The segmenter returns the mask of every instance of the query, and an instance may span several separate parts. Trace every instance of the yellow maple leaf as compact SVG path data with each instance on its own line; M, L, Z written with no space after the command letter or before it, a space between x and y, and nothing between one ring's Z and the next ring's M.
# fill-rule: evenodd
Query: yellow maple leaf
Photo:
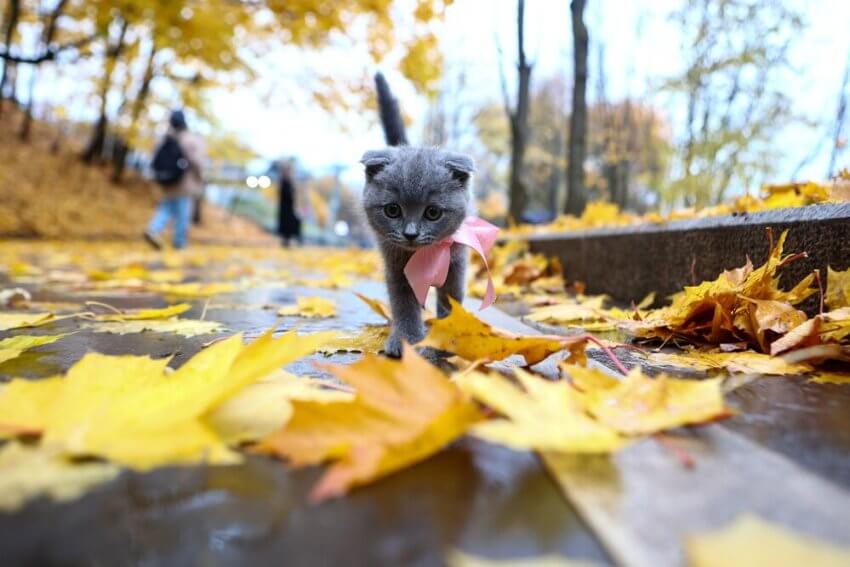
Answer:
M553 353L569 350L573 359L579 361L584 360L584 350L586 343L584 337L559 337L547 335L520 336L493 327L478 319L450 297L452 308L448 317L432 320L428 336L417 346L429 346L437 349L451 352L467 360L481 360L494 361L501 360L515 354L522 355L528 365L533 365L543 360Z
M220 322L189 319L174 318L170 319L119 320L99 322L85 323L80 327L90 329L95 332L117 334L130 334L146 332L171 333L186 337L191 337L219 332L224 330L224 326Z
M389 335L390 330L388 326L384 325L366 325L359 330L356 334L344 335L333 341L327 344L322 348L322 352L329 354L337 352L359 352L376 354L382 351Z
M830 310L835 310L844 307L850 307L850 267L846 270L842 271L833 270L832 267L828 267L826 294L824 298L826 304Z
M43 335L39 336L21 335L0 339L0 365L4 362L18 357L25 351L29 349L53 343L68 334L61 334L59 335Z
M850 548L838 546L764 521L754 516L746 515L737 518L732 524L710 533L689 536L684 544L690 567L726 567L733 564L737 565L783 567L842 567L850 565Z
M425 459L463 434L470 425L481 418L477 408L442 373L421 357L410 346L405 346L402 360L396 361L369 355L349 366L334 366L327 369L357 390L355 400L348 402L321 403L306 401L292 401L294 412L284 429L272 435L260 444L259 450L289 459L295 465L317 464L327 460L335 461L311 492L314 501L346 493L353 486L363 484Z
M18 510L26 501L45 494L55 501L63 502L77 498L94 486L114 479L120 471L118 467L104 463L73 463L42 448L26 446L16 442L9 442L0 449L0 510L7 512Z
M40 326L52 321L54 317L53 313L46 312L44 313L0 313L0 331L2 331L19 328L35 327Z
M330 388L328 383L314 379L297 377L285 371L278 371L268 377L246 387L211 411L206 418L206 422L227 444L232 445L259 440L268 436L285 425L292 415L291 400L312 401L323 403L353 400L353 393Z
M28 383L17 379L0 391L0 411L6 431L42 431L42 443L64 453L75 455L96 455L133 468L144 469L162 465L192 462L228 463L240 460L204 420L205 415L244 388L286 364L313 352L335 337L335 333L319 333L300 337L291 331L275 340L269 331L251 344L243 345L240 334L219 342L194 356L175 372L166 372L167 359L153 360L147 357L88 354L72 367L64 378Z
M108 313L97 315L96 318L99 321L120 321L168 319L191 309L191 304L187 303L180 303L163 308L153 309L144 309L124 311L120 313Z
M480 423L471 430L473 434L490 442L502 444L517 450L537 450L570 453L607 453L621 448L627 441L614 429L588 416L576 390L566 381L550 381L532 375L520 369L515 369L515 375L522 389L503 376L497 374L487 375L477 372L470 372L457 379L458 385L473 398L487 405L505 417Z
M701 423L730 415L725 405L721 388L723 378L716 378L697 380L672 378L663 374L650 378L643 374L639 367L635 367L624 377L616 379L597 369L562 365L580 392L579 397L585 409L600 422L625 435L649 434L680 426Z
M282 307L278 310L277 314L281 316L296 316L312 318L327 318L336 316L336 305L334 301L322 297L315 296L311 297L299 297L296 304Z
M751 351L729 352L690 350L681 354L671 353L650 353L647 358L654 363L698 370L725 370L731 373L774 375L795 375L804 374L813 370L810 365L803 363L790 363L778 357Z
M190 298L202 298L225 293L231 293L239 290L240 286L231 282L191 282L189 283L153 283L147 286L147 290L157 293L168 296Z

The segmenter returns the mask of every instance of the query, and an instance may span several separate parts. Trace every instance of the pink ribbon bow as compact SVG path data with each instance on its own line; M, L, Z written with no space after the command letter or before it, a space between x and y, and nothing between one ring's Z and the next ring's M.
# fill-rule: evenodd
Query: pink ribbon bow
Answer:
M450 264L451 244L457 243L470 247L481 256L488 274L487 290L483 299L481 309L485 309L494 303L496 297L493 279L485 256L495 243L499 228L477 217L467 217L456 232L450 237L419 249L412 255L404 269L404 273L418 301L424 306L428 291L431 286L441 287L445 284Z

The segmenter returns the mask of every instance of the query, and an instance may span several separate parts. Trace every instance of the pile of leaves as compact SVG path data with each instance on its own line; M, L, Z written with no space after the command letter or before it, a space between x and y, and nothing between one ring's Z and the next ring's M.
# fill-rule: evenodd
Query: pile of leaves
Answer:
M507 233L515 235L526 235L557 232L565 232L646 224L663 224L672 221L758 212L775 209L794 208L817 204L846 201L850 200L850 171L845 170L831 183L806 182L769 185L763 186L761 196L744 195L726 203L700 209L693 208L677 209L666 215L655 212L639 215L623 211L615 204L603 201L589 203L580 217L569 215L562 215L549 224L541 225L524 224L510 227Z
M0 182L3 198L0 202L0 236L64 239L82 238L139 239L152 214L159 190L153 183L130 171L120 186L111 182L109 171L85 164L80 159L75 147L50 148L58 133L38 123L39 137L30 144L21 144L15 136L0 136ZM192 228L191 237L193 242L272 243L273 239L261 229L210 204L205 204L203 224ZM7 115L0 118L0 130L10 132L16 129Z

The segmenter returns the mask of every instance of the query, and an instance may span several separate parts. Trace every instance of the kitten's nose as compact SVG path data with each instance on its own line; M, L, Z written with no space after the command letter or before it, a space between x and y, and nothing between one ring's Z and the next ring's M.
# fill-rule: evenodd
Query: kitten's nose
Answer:
M410 223L403 229L403 234L407 240L412 242L417 238L419 234L416 226L414 223Z

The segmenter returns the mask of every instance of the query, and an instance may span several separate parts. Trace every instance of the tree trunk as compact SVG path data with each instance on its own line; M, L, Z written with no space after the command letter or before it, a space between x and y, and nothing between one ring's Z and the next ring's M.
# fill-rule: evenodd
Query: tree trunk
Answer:
M7 55L11 50L12 41L20 16L20 0L9 0L8 9L6 20L7 24L4 33L4 48ZM12 62L6 59L3 63L3 69L0 75L0 114L4 104L6 85L9 75L9 69Z
M588 32L583 19L585 0L572 0L571 5L572 26L574 41L574 79L568 155L567 180L568 191L565 209L566 214L581 215L586 203L586 194L584 168L587 149L587 139L588 119L586 97L588 47Z
M107 99L112 81L112 77L117 61L121 54L128 26L128 22L124 19L115 45L108 48L106 53L104 75L100 91L100 102L99 117L93 129L90 139L82 156L83 161L91 163L100 158L103 151L108 127L107 106Z
M42 35L42 41L46 52L49 50L54 39L57 28L57 22L63 11L68 0L59 0L53 10L50 14L44 28ZM19 135L21 141L28 141L29 139L32 121L33 103L34 105L33 95L39 66L35 65L33 69L30 84L29 95L26 107L23 121Z
M113 163L112 183L121 183L126 163L126 158L129 153L130 145L135 142L135 135L138 125L138 121L145 106L150 90L150 85L154 77L155 71L154 61L158 50L154 44L151 47L142 81L131 108L130 127L132 134L128 140L124 140Z
M518 0L517 20L518 32L518 86L516 107L510 118L511 126L511 153L509 199L509 216L517 223L522 222L524 212L526 204L526 189L524 183L524 163L528 134L529 94L530 88L531 66L527 61L524 49L524 0Z

